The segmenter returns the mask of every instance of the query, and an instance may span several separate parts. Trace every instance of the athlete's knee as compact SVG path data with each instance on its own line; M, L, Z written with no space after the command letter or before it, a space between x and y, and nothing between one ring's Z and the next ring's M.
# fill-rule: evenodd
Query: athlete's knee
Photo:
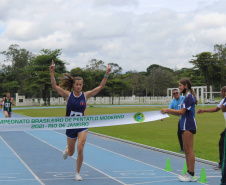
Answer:
M85 142L84 144L82 143L78 145L77 148L77 153L83 153L84 147Z
M82 146L77 147L77 152L79 153L83 153L84 147L84 145Z
M71 156L74 154L74 150L71 150L67 149L67 153L70 157Z

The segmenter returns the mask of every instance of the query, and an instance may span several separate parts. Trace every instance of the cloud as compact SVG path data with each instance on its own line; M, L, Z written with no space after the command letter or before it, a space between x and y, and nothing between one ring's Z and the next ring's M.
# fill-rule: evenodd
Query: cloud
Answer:
M178 1L174 0L170 1L164 0L155 1L137 0L111 0L107 1L101 0L88 0L84 1L80 0L75 1L71 0L66 1L60 0L35 0L31 1L23 0L20 1L14 0L9 1L3 0L0 3L0 51L6 50L12 44L18 44L22 47L34 53L39 53L41 49L62 49L61 59L69 63L67 67L70 70L75 67L85 67L91 59L100 59L107 63L112 62L117 63L122 67L124 72L131 70L144 71L152 64L157 64L171 68L191 67L189 61L193 55L206 51L212 52L215 44L226 44L226 39L224 36L226 29L226 23L225 2L216 0L192 0L188 2L184 0Z
M109 1L103 0L94 0L93 2L95 3L92 3L96 6L109 6L113 7L111 6L116 7L131 6L136 6L140 3L139 2L138 0L122 0L124 1L120 0L107 0Z

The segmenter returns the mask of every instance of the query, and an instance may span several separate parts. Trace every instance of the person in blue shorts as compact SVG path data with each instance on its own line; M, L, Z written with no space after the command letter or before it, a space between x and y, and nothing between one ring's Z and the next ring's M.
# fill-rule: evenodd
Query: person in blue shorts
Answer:
M66 108L66 116L85 116L86 104L89 98L94 96L98 94L104 87L106 83L110 73L111 69L109 64L106 70L104 77L99 86L92 90L84 92L82 92L83 84L83 79L80 77L73 77L68 74L64 74L61 81L60 86L57 85L56 82L54 75L54 61L52 61L52 63L49 67L50 71L52 88L56 90L56 91L60 96L64 97L67 103ZM77 146L77 158L75 178L78 182L82 180L82 178L80 174L80 170L83 162L83 152L85 143L86 141L88 128L83 128L81 129L68 129L66 130L67 142L67 146L64 152L63 153L63 159L67 159L68 156L72 156L74 154L75 150L75 144L78 139Z
M214 166L213 169L217 170L221 170L222 168L223 159L224 145L224 140L226 129L226 128L221 132L220 136L219 145L219 157L220 161L219 161L218 165ZM217 112L222 109L222 105L224 100L225 99L222 99L218 106L208 109L198 109L197 114L201 114L206 112L209 113ZM222 98L226 97L225 96L226 90L226 86L223 86L221 89L221 94Z
M190 79L186 78L184 78L180 80L179 85L179 89L181 93L183 93L184 96L180 105L180 110L171 109L167 108L161 110L162 113L167 113L172 114L178 116L180 116L180 121L179 119L180 124L180 128L182 132L183 147L184 149L187 167L187 173L184 175L178 177L179 180L183 182L183 181L188 182L193 182L197 181L197 176L196 178L194 170L195 166L195 157L193 149L193 144L194 138L193 136L196 132L196 123L197 125L195 118L195 105L197 105L197 99L195 94L192 88L191 89L192 85Z
M179 110L179 106L183 98L178 91L178 89L173 89L172 92L174 98L171 102L169 106L169 109L172 109ZM184 153L183 148L182 133L180 129L180 123L178 120L178 128L177 133L180 146L180 152Z

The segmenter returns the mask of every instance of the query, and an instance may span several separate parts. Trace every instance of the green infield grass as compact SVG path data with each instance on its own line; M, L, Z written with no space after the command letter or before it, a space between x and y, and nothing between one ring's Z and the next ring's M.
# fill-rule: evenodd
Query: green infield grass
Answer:
M99 133L135 142L159 148L175 152L179 152L180 149L178 140L177 135L178 117L176 116L170 115L170 118L167 118L162 121L156 121L150 122L116 126L112 126L93 128L89 128L90 131ZM194 151L196 157L212 161L219 162L219 152L218 145L220 134L225 128L225 121L223 115L221 111L213 113L196 114L197 126L197 132L194 137ZM123 113L136 112L153 111L160 110L165 107L155 106L128 106L124 107L118 106L120 107L88 107L86 110L86 115L95 115L106 114ZM66 108L56 108L46 109L27 109L13 110L13 113L17 113L33 117L56 117L65 116ZM213 105L207 106L196 106L196 111L198 108L202 108L206 109L208 108L215 107Z

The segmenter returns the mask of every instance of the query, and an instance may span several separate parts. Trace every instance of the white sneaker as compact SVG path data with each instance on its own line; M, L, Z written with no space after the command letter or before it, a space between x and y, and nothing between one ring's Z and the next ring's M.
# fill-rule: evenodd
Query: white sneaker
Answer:
M183 175L178 176L178 178L179 180L185 177L187 177L187 172Z
M78 172L76 173L75 174L75 180L80 181L82 180L82 178Z
M67 146L65 150L63 153L63 158L65 161L68 157L68 154L66 152Z
M188 173L184 174L183 176L179 176L178 179L183 182L196 182L197 181L197 177L196 176L192 176Z

